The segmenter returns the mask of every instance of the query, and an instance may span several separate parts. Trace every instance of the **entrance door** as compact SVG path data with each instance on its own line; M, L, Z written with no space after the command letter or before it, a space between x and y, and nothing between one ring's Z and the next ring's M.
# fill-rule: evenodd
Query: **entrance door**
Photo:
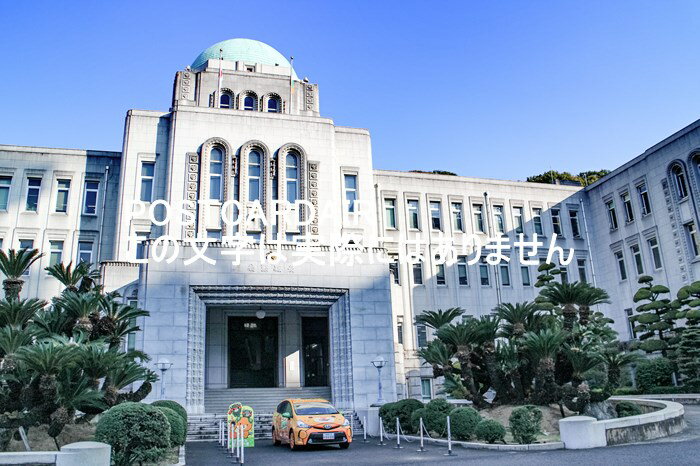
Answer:
M229 384L229 388L254 387L275 387L277 376L278 328L277 317L268 317L261 319L254 317L228 317L228 338Z
M329 386L329 369L330 365L329 354L329 338L328 317L302 317L302 336L304 371L304 386L308 387L321 386Z

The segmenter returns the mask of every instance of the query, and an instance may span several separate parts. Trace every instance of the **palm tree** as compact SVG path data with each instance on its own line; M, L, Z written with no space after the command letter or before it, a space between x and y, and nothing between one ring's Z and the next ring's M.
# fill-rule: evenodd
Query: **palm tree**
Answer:
M606 368L607 374L607 383L609 391L619 387L622 368L628 365L636 363L644 359L642 356L636 353L626 353L612 348L601 353L601 358Z
M450 324L441 326L438 331L438 338L450 346L451 346L460 364L460 371L463 383L471 395L471 399L475 406L483 406L483 399L477 389L472 368L471 359L473 348L477 343L477 339L474 326L472 321L456 325Z
M417 355L425 360L429 364L432 366L433 372L433 377L439 377L451 372L453 368L452 363L452 354L444 343L441 340L437 339L432 341L425 347L418 350Z
M527 361L521 357L521 349L514 341L510 340L504 342L502 341L497 344L496 353L499 370L505 375L506 379L512 381L512 390L511 397L519 402L524 401L526 394L522 381L522 375L520 369ZM511 386L509 383L509 389Z
M100 304L103 298L99 293L87 292L89 293L77 293L70 291L66 291L61 297L54 299L54 305L59 307L73 319L73 329L91 334L93 329L93 321L99 319Z
M80 262L74 269L71 262L67 266L62 263L57 263L45 269L49 275L55 278L65 287L66 291L76 292L81 291L88 291L100 277L96 270L91 270L91 264L84 262Z
M136 324L137 318L150 316L149 312L127 304L119 303L115 297L108 295L100 301L102 315L96 323L96 334L100 337L106 338L111 348L118 348L129 334L141 330Z
M22 288L23 282L21 278L33 263L43 256L37 249L22 249L18 251L11 249L6 253L0 249L0 272L6 277L3 281L3 287L5 294L5 298L9 301L13 299L18 299Z
M474 325L474 333L481 348L487 372L492 386L496 392L499 402L507 402L509 398L510 392L507 385L503 379L501 372L499 371L496 352L496 340L498 336L500 327L500 318L495 314L490 316L482 316Z
M531 360L536 363L536 381L533 396L536 402L543 404L548 404L557 400L557 386L555 382L555 360L558 352L561 346L567 338L567 332L554 328L547 328L534 332L530 332L525 335L524 343L531 356Z
M498 305L493 311L502 321L501 337L519 339L528 331L532 331L537 329L531 328L538 319L537 308L535 303L525 301L525 302L513 304L509 303L503 303Z
M579 321L580 325L588 325L590 321L591 311L591 307L599 304L610 303L608 294L605 290L591 286L587 284L583 284L581 295L576 303L579 307Z
M21 300L0 300L0 327L10 326L19 329L23 329L27 326L28 322L36 316L38 312L46 306L46 301L34 298Z
M594 369L600 365L603 361L600 355L590 351L587 351L578 347L567 346L565 348L565 353L567 358L571 364L573 369L571 380L572 386L576 387L584 381L584 374L590 370Z
M573 329L577 314L576 304L581 300L584 293L586 293L587 285L577 282L567 283L551 282L540 292L540 296L556 306L562 307L562 314L564 319L563 326L564 330L571 331Z
M423 324L436 330L443 326L451 323L455 319L460 316L465 312L464 309L458 308L450 308L445 311L441 310L433 311L424 311L419 315L415 319L416 324Z

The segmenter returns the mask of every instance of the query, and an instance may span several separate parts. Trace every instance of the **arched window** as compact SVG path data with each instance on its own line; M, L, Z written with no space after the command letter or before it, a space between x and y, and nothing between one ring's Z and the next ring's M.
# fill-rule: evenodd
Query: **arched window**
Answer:
M220 108L232 108L232 96L229 92L225 92L221 94L220 101Z
M249 153L248 160L248 201L260 201L262 196L262 156L257 150L253 150Z
M223 152L218 146L211 149L209 165L209 199L222 201L223 197L222 175L223 173Z
M287 202L294 203L299 197L299 160L298 156L292 153L286 154L286 184Z
M684 171L680 165L674 165L671 171L672 176L677 195L679 199L685 199L688 195L688 190L687 183Z
M243 109L246 110L255 110L255 98L250 95L246 95L244 99L244 104Z
M278 99L274 97L269 97L267 103L267 112L274 113L279 113L280 111L280 103Z

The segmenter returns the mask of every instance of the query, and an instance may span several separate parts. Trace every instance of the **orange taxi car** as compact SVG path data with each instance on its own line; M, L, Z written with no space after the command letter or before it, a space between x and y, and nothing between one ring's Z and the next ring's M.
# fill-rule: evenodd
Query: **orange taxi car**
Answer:
M272 427L272 437L274 445L279 445L284 442L289 444L291 450L300 446L313 445L338 444L342 450L348 448L352 440L352 431L349 420L344 417L339 411L326 400L322 399L286 399L279 404L273 416Z

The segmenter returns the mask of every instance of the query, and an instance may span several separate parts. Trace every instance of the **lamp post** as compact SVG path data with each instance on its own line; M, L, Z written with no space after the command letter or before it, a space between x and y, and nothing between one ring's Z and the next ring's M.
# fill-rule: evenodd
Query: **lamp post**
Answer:
M381 356L376 356L371 362L373 366L377 369L378 373L378 399L376 403L378 405L384 404L382 392L381 370L386 364L386 360Z
M165 377L165 372L171 368L173 364L168 359L164 358L159 358L156 364L157 368L160 370L161 374L160 381L161 379L160 395L160 399L165 399L165 382L164 375Z

